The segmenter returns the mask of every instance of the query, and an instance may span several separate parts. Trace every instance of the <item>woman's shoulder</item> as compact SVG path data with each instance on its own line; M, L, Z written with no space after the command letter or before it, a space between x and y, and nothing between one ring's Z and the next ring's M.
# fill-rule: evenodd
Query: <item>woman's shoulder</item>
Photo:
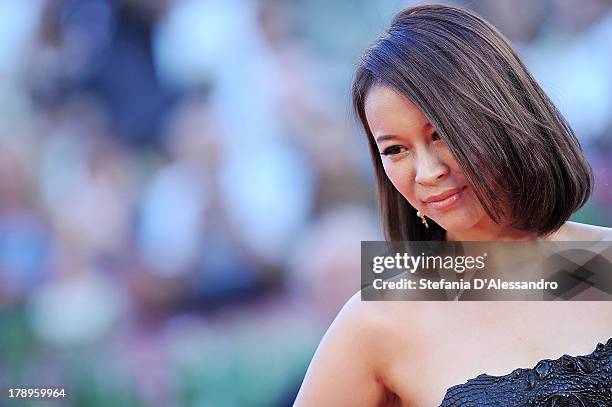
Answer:
M407 296L401 296L383 295L377 290L370 285L355 293L344 305L336 319L346 319L350 325L354 325L357 328L369 331L373 330L375 331L385 327L390 328L397 325L399 319L403 320L403 327L409 322L410 316L415 314L422 305L420 301L406 301ZM407 273L401 273L400 275L393 277L386 281L399 281Z
M364 364L378 377L384 376L383 372L387 369L389 361L393 358L393 352L399 345L408 346L416 340L417 333L424 329L423 325L436 320L437 311L430 306L433 302L382 300L375 301L362 299L362 292L358 291L344 305L328 329L322 342L334 343L336 347L346 350L348 354L359 355L360 362ZM418 315L430 315L425 323Z
M378 332L386 326L392 319L390 311L394 308L392 302L372 300L374 301L363 300L364 295L361 289L351 297L343 306L332 325L338 325L338 329L356 331L358 331L363 334Z
M311 362L296 400L296 406L307 405L381 405L392 398L381 379L380 372L384 370L380 351L386 347L381 345L391 327L389 315L384 315L389 303L377 301L362 301L361 292L357 292L344 305L326 332Z
M384 349L396 349L398 344L405 346L419 340L418 333L428 329L430 325L436 324L445 311L448 303L436 301L412 301L402 298L386 297L379 300L366 300L362 298L372 298L372 295L364 294L360 291L351 297L345 304L330 329L337 328L336 334L349 338L358 335L362 338L361 346L369 347L375 350L376 360L371 361L374 367L384 367L386 356ZM428 318L422 318L423 315L428 315ZM336 323L338 327L333 327Z
M612 228L592 225L576 222L568 221L556 232L549 236L548 240L559 241L612 241Z

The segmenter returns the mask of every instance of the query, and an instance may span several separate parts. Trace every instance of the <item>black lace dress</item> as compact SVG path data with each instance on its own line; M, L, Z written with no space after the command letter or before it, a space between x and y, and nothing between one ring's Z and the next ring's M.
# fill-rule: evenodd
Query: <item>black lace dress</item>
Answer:
M585 356L574 356L565 355L555 360L542 360L532 369L518 369L504 376L492 376L483 374L462 384L449 388L440 407L490 407L513 406L522 407L526 406L541 407L612 407L612 338L604 345L599 343L593 353Z

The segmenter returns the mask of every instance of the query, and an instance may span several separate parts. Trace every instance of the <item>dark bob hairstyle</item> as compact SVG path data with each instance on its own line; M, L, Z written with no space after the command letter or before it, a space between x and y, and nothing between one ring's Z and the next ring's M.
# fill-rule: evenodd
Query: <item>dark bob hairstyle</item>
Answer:
M445 240L446 231L431 220L429 229L425 229L416 215L416 211L394 187L385 173L377 147L367 122L364 107L369 89L375 85L388 86L408 98L421 110L447 145L488 215L498 224L544 236L557 230L589 199L593 184L592 171L570 126L533 78L521 60L500 32L478 15L459 8L442 5L422 5L406 9L395 16L390 27L364 54L358 64L352 90L353 107L368 137L377 180L380 211L387 240Z

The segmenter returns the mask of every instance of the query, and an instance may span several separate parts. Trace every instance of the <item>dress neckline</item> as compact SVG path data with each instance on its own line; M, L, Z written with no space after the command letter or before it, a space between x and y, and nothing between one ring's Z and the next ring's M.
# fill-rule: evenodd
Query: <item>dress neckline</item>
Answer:
M466 382L448 387L444 400L449 390L456 387L466 385L470 381L482 378L486 378L493 379L497 382L507 379L517 379L524 375L528 375L534 372L538 377L542 378L546 376L551 364L557 362L569 367L577 367L578 370L588 371L588 364L584 359L589 359L604 353L609 353L612 357L612 337L610 337L605 344L601 343L597 343L594 350L590 354L573 356L565 354L556 359L542 359L536 363L533 368L518 368L507 374L503 375L491 375L484 373L480 374L476 378L468 379Z
M594 351L587 355L573 356L565 354L557 359L542 359L531 369L519 368L505 375L499 376L483 374L447 389L440 407L499 406L501 400L507 405L535 406L564 405L571 406L612 405L612 378L609 374L612 369L612 337L604 344L598 342Z

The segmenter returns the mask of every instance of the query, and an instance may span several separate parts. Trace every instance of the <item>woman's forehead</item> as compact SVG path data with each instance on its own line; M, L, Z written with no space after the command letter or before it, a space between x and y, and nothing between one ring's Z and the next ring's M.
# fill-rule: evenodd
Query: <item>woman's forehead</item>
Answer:
M369 126L375 136L390 134L414 133L426 130L430 125L427 118L414 103L404 96L388 86L376 85L368 91L364 107Z

